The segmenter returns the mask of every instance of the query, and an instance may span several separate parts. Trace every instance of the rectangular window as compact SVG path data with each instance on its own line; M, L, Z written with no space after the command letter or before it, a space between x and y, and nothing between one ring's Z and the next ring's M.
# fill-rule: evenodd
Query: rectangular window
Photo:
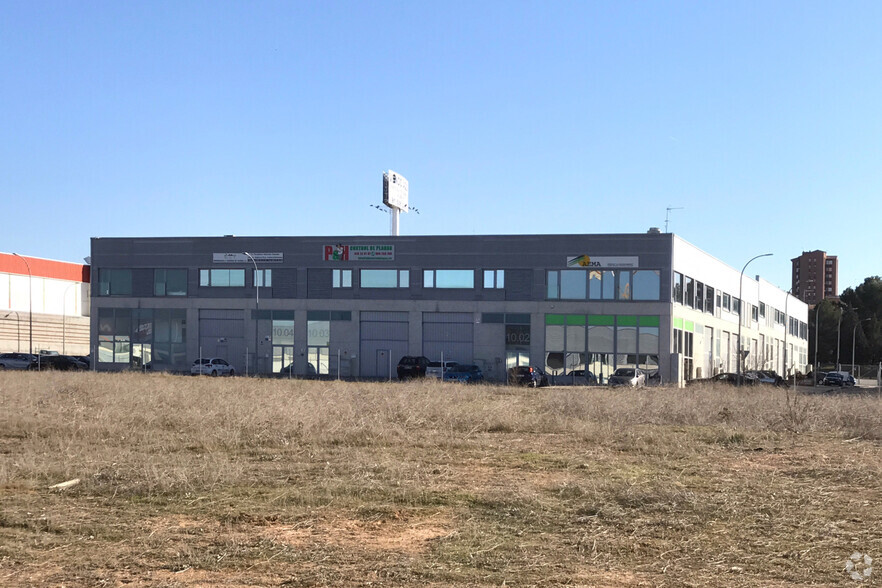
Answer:
M156 269L154 272L154 296L187 296L187 269Z
M631 272L626 270L620 270L618 273L618 289L616 299L621 300L629 300L632 298L631 283Z
M99 296L130 296L132 292L132 269L106 269L102 268L99 272Z
M559 271L555 270L549 270L547 273L547 299L560 299L559 286Z
M694 280L687 276L684 280L684 301L687 306L694 308L695 304L694 297L695 294L694 289Z
M253 270L253 283L255 287L272 287L272 269L259 269L257 270Z
M436 270L424 270L424 288L468 289L474 288L474 270L440 269Z
M200 286L205 287L244 287L245 283L245 269L200 269Z
M683 275L677 272L673 272L673 286L672 291L673 301L682 304L683 302Z
M352 269L334 269L332 272L332 288L352 288Z
M751 305L751 309L752 319L754 321L758 321L759 319L758 311L758 307L753 305Z
M704 284L699 281L695 281L695 308L701 311L704 310Z
M360 272L360 288L407 288L409 285L409 270L383 269L362 269Z
M632 299L637 300L660 300L660 274L659 270L636 270L633 272L632 285Z
M722 307L724 310L731 311L731 299L729 294L723 292L722 297Z
M504 270L484 270L483 275L483 284L484 289L500 289L504 288Z
M560 270L560 299L582 300L587 298L587 293L586 270Z
M706 289L706 298L704 310L709 313L713 314L714 310L715 294L714 288L707 286Z
M98 363L119 363L128 364L130 359L132 320L132 309L123 309L103 308L99 310L98 325Z

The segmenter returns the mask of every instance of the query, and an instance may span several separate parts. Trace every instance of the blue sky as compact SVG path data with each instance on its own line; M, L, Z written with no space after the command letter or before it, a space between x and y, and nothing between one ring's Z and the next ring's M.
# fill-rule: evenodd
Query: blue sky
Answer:
M639 233L664 224L670 206L668 229L736 268L758 253L775 254L750 264L749 272L789 289L791 258L818 248L840 258L840 288L858 286L866 276L881 275L878 202L882 175L882 2L237 2L180 0L172 2L6 2L0 5L0 185L3 216L0 250L76 262L89 254L90 237L213 235L389 235L389 215L370 207L381 202L382 171L391 168L409 179L411 204L420 210L401 217L401 235L543 233Z

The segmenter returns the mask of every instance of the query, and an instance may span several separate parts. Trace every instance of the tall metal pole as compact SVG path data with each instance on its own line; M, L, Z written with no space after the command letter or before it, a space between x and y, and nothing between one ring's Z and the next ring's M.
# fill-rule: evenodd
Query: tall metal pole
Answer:
M29 354L33 354L33 315L32 282L32 276L30 267L28 261L22 256L14 252L13 255L19 257L25 264L27 268L29 279Z
M815 339L813 379L814 379L813 386L817 386L818 380L818 371L819 367L818 360L818 343L819 321L819 313L822 301L819 301L816 305Z
M742 383L742 377L743 347L741 331L742 333L742 312L743 302L742 298L743 292L743 275L748 265L754 260L759 258L773 255L772 253L768 253L755 256L746 262L741 272L739 282L738 324L738 356L737 361L737 381L740 386Z
M789 330L789 323L788 308L789 298L792 291L792 287L785 296L785 326L784 349L784 375L785 381L788 376L788 352L787 341Z
M255 283L256 293L256 303L255 326L255 373L259 375L259 363L258 356L259 352L258 348L259 334L258 324L259 320L259 294L260 282L262 279L262 275L259 282L258 279L258 267L254 258L250 253L244 252L245 255L251 260L254 266L254 275L253 282ZM247 361L247 350L246 352L246 363Z

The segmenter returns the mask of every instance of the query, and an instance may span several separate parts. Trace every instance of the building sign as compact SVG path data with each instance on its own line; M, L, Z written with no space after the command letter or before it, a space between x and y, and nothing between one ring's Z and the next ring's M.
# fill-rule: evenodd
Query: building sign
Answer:
M505 325L505 338L507 347L530 347L530 325Z
M213 263L251 263L251 258L243 253L213 253ZM271 253L250 253L256 263L281 263L283 260L283 253L279 252Z
M350 245L338 244L336 245L325 245L323 251L323 257L325 261L331 261L394 260L394 245Z
M586 255L567 257L567 267L605 268L639 268L639 257L635 256L601 257L594 257Z

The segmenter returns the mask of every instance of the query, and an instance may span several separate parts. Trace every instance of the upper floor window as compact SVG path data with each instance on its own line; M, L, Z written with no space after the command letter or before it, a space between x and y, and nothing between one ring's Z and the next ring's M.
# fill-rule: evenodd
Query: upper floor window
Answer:
M453 288L470 289L474 288L474 270L442 270L424 270L423 275L424 278L423 283L424 288Z
M156 269L154 272L154 296L187 296L187 269Z
M200 286L207 287L245 287L245 269L200 269Z
M722 307L724 310L731 311L732 309L731 298L729 294L723 292L722 297Z
M504 270L484 270L483 275L483 287L486 289L500 289L504 288Z
M101 268L99 272L99 296L130 296L132 292L132 269L111 269Z
M713 313L714 311L715 296L715 292L714 287L706 286L706 292L704 312Z
M253 271L253 283L255 287L272 287L272 269L258 269Z
M362 269L360 272L360 288L409 288L409 270L385 269Z
M352 269L332 269L332 288L352 288Z
M673 284L672 291L673 301L682 304L684 299L683 280L683 275L677 272L673 272Z

